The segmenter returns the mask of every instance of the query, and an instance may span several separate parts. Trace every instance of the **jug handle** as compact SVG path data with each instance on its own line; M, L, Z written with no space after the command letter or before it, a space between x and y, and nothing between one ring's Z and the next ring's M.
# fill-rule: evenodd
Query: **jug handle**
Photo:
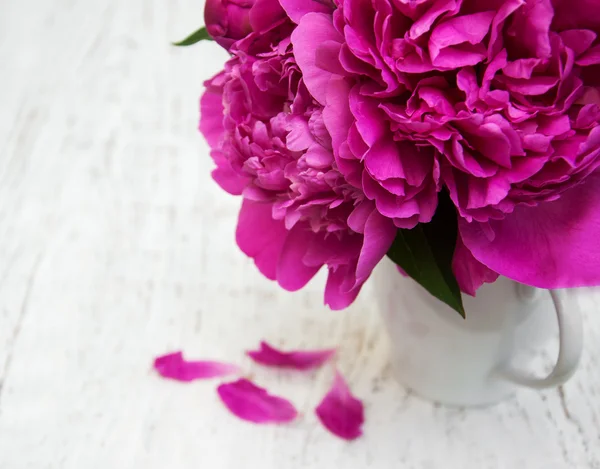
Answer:
M497 369L495 374L508 381L516 384L534 389L541 389L558 386L566 382L575 372L578 366L582 352L583 344L583 334L582 317L579 305L574 305L567 311L566 291L560 290L551 290L550 292L559 326L559 349L558 358L555 366L548 376L541 378L535 377L525 372L509 366L504 366ZM521 286L521 296L530 297L540 290L531 287Z

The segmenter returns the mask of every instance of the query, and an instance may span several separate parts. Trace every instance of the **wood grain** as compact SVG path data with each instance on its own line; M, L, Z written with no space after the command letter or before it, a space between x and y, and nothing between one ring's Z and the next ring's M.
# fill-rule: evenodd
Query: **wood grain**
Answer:
M586 313L586 348L580 372L562 389L543 392L522 391L517 398L487 410L446 409L420 400L395 385L387 360L387 343L367 290L348 312L332 312L322 307L322 276L301 292L289 295L258 275L252 263L234 248L233 234L239 201L223 193L211 180L209 151L196 130L201 83L219 69L226 55L211 44L177 50L168 44L196 29L202 21L202 2L187 0L140 0L91 2L82 0L0 0L0 469L59 469L299 468L514 469L600 468L600 294L590 292L583 300ZM304 414L295 424L282 427L255 427L233 419L218 402L212 382L183 385L158 379L149 368L154 355L181 347L191 356L240 361L259 384L291 398ZM266 371L251 364L242 353L263 338L287 347L340 346L337 364L366 405L365 437L351 444L336 440L320 427L312 410L331 382L331 368L305 375ZM553 349L540 356L539 368L550 366Z

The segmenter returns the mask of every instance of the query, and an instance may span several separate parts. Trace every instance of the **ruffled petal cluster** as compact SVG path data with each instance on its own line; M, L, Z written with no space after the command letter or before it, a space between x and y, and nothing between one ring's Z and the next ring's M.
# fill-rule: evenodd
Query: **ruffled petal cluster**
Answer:
M600 167L600 7L592 0L274 0L257 0L246 16L228 13L231 58L223 73L211 80L202 101L203 117L201 128L211 145L217 168L213 176L225 190L245 197L238 230L238 244L257 264L263 273L290 290L302 287L323 264L329 267L326 301L335 308L347 305L390 246L396 229L409 229L433 219L440 191L446 191L456 206L460 229L453 267L462 290L473 295L481 284L504 275L530 285L549 288L600 284L600 213L596 204ZM255 14L260 1L264 15Z
M252 36L231 46L233 56L227 63L224 71L206 83L207 90L201 101L201 129L212 147L212 156L216 164L213 177L226 191L244 197L237 230L237 242L242 251L254 259L261 272L288 290L301 289L324 264L330 269L324 299L334 309L344 308L353 301L374 267L386 253L396 233L393 222L380 214L359 189L348 182L336 167L330 135L324 123L323 106L315 100L306 88L302 74L296 62L290 37L278 38L280 32L289 26L284 23L267 32L277 38L258 54L248 53L246 45L257 43Z

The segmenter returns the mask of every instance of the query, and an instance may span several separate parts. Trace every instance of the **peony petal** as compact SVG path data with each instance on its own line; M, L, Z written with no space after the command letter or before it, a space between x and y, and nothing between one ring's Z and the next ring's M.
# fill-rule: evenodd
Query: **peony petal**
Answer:
M505 22L513 13L515 11L522 7L524 0L503 0L500 7L498 8L491 27L488 50L488 57L495 57L503 46L502 32L503 32Z
M560 32L559 34L565 46L572 49L576 56L578 56L587 50L594 42L597 36L593 31L582 29L574 29Z
M579 58L576 60L577 65L586 66L591 65L600 64L600 45L597 45L589 50Z
M506 85L510 91L527 95L538 96L546 93L557 85L559 81L558 77L546 76L542 76L540 77L533 77L529 79L519 79L507 77L503 77L502 81L506 83Z
M332 11L333 3L332 1L331 6L327 6L326 2L315 0L279 0L281 5L291 20L296 23L299 23L303 16L309 13L314 12L330 13Z
M518 59L509 63L503 67L502 71L504 75L514 78L521 79L529 79L532 77L535 67L539 66L542 63L542 59L532 58L526 58L524 59Z
M241 195L248 185L248 180L234 171L226 161L221 161L220 150L214 150L211 152L211 156L217 163L218 167L213 170L211 174L213 178L222 189L233 195Z
M283 398L268 394L266 390L257 386L247 379L240 379L234 382L221 384L217 389L220 398L231 413L244 420L256 423L282 423L289 422L295 419L297 415L297 411L291 402Z
M365 156L365 165L370 174L375 180L380 181L392 178L406 178L398 146L390 137L389 139L379 139L374 144L367 152Z
M554 8L554 21L553 28L557 30L580 28L592 29L596 31L600 29L600 9L596 0L553 0L552 4Z
M392 220L381 215L378 211L374 210L369 216L366 222L364 230L364 240L357 266L356 273L356 281L355 286L358 286L366 281L375 267L385 255L394 241L397 231Z
M271 346L263 340L260 345L260 349L255 351L248 351L247 354L254 361L263 365L282 368L292 368L298 370L306 370L320 367L332 357L335 353L335 349L329 349L306 351L298 351L284 352Z
M316 65L323 70L339 75L344 75L345 71L342 66L339 59L339 55L341 47L341 42L330 40L322 43L316 48L315 61Z
M538 119L538 131L545 135L552 136L558 136L568 132L571 130L571 126L569 116L564 115L562 116L540 116Z
M537 1L524 2L523 6L515 12L512 18L512 24L508 29L506 35L511 36L518 37L519 45L531 56L542 58L550 57L551 51L550 38L549 33L554 14L553 8L550 0L535 0Z
M472 109L477 101L478 100L479 88L477 77L473 68L471 67L467 67L461 69L457 74L457 86L460 90L464 92L466 99L466 103L468 107Z
M348 264L358 257L362 243L362 237L358 235L348 235L341 238L323 233L319 233L314 238L303 260L304 264L311 266L321 266L324 264L335 267Z
M339 156L339 149L348 137L348 133L354 119L349 106L349 98L351 90L349 82L340 77L335 77L330 81L327 91L327 104L324 109L323 114L323 121L331 137L335 155Z
M304 264L303 259L306 254L315 234L304 224L297 224L290 231L287 236L280 255L277 266L277 280L280 286L289 291L296 291L304 287L314 276L320 268L320 266L308 266Z
M318 144L314 144L316 145L311 146L308 150L304 155L307 164L313 168L325 169L330 168L334 160L332 152Z
M205 379L224 376L231 374L237 373L241 370L236 365L212 361L188 361L184 359L182 352L179 351L158 357L154 361L154 367L161 376L178 381L188 382L200 379Z
M356 206L352 212L349 216L347 221L350 228L354 231L358 233L364 233L366 223L368 219L372 212L375 208L374 204L370 201L364 200Z
M464 242L475 258L492 270L521 283L541 288L567 288L600 285L600 212L597 208L600 204L600 171L588 176L585 182L563 193L558 200L547 202L535 207L516 206L515 211L502 220L491 220L485 224L460 220L460 232Z
M254 259L255 263L262 274L272 280L276 279L277 266L288 232L283 221L272 219L272 209L270 204L266 204L245 200L241 208L236 231L236 241L241 250L248 256Z
M221 92L210 87L210 82L206 82L207 89L202 96L200 103L200 120L199 129L204 136L210 146L214 147L218 146L224 135L223 116L224 109L222 101L223 97Z
M353 279L348 267L344 266L336 269L330 267L325 289L324 300L325 304L333 310L341 310L346 308L353 303L360 291L361 285L348 291L348 290L344 288L348 278Z
M336 372L333 385L322 401L316 409L316 414L322 423L330 432L339 437L346 440L353 440L362 435L362 426L364 422L364 411L362 402L352 395L348 386L341 374Z
M320 104L325 105L327 92L328 83L333 74L318 67L315 44L320 44L330 41L335 41L340 42L341 37L335 29L329 16L322 13L309 13L303 16L298 26L294 31L291 36L292 43L294 48L294 54L297 63L302 72L304 83L312 95Z
M443 1L431 2L432 6L426 10L414 23L411 27L409 33L409 37L414 40L429 31L432 26L437 19L445 14L446 14L456 7L456 3L455 0L441 0Z
M302 151L308 149L314 142L314 141L309 130L308 124L303 117L296 116L290 119L285 129L289 131L286 137L286 144L287 148L293 151Z
M466 247L460 237L458 237L452 264L452 268L460 289L464 292L475 297L477 289L485 283L491 283L495 281L499 275L478 261Z
M493 19L495 15L495 11L487 11L470 15L454 17L441 23L433 29L429 41L429 51L434 64L441 50L445 48L467 42L474 45L480 43L488 33Z
M575 124L577 128L589 128L596 125L597 122L600 122L600 106L597 104L587 104L581 108L576 120Z
M485 48L481 45L472 46L470 45L464 45L460 48L459 46L446 48L440 51L433 63L437 69L452 69L476 65L485 60L486 54Z
M253 31L260 32L265 31L272 27L272 25L276 23L278 19L285 17L285 13L278 0L255 0L249 12L249 21Z

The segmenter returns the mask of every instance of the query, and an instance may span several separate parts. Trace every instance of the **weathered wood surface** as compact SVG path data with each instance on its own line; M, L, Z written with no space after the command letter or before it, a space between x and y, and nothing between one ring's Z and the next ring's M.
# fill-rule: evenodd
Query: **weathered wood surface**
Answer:
M210 179L211 162L205 145L196 131L197 101L204 80L217 71L226 56L210 43L187 49L170 48L169 41L182 38L202 22L202 2L187 0L87 0L0 0L0 469L148 469L211 468L309 469L314 468L517 469L600 468L600 293L590 293L585 299L586 348L580 372L562 389L543 392L522 391L517 398L492 408L479 410L446 409L422 401L394 384L387 360L387 343L367 290L348 312L331 312L321 306L322 277L297 294L285 293L259 276L251 263L234 247L233 232L239 201L223 193ZM279 427L254 427L230 417L217 400L212 382L183 385L158 379L149 368L154 355L180 347L191 356L240 361L261 385L292 398L304 414L294 425ZM364 438L350 444L337 440L321 429L312 410L330 383L331 368L305 376L259 369L243 357L243 351L264 338L288 347L340 345L337 364L366 403L367 419ZM551 352L540 357L540 369L551 362Z

